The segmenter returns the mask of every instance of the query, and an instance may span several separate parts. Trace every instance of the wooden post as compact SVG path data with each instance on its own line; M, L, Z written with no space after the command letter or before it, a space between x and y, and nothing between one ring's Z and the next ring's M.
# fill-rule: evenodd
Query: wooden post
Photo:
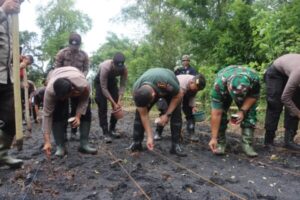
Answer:
M24 72L23 82L28 86L26 87L24 87L25 105L25 113L27 128L28 131L31 132L31 124L29 106L29 95L28 91L29 89L29 85L27 77L27 71L25 67Z
M13 16L12 14L12 36L13 42L12 40L13 50L13 67L14 87L14 101L15 113L16 133L16 142L17 148L18 150L22 150L23 144L23 140L22 119L22 114L21 99L20 88L21 90L20 83L20 60L19 39L19 23L18 14L14 14Z

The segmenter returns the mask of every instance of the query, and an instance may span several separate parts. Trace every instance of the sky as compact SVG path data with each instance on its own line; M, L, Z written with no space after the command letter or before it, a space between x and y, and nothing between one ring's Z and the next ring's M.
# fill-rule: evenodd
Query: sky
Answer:
M111 18L115 17L120 14L121 8L129 4L130 0L76 0L75 8L88 15L92 20L92 29L84 35L82 34L82 38L83 44L82 49L90 55L100 47L100 45L104 43L108 32L112 32L116 33L120 37L125 36L133 39L137 39L142 37L140 31L139 26L135 24L124 24L113 22L112 23ZM36 20L37 16L36 11L36 5L45 5L51 0L25 0L21 7L21 12L19 16L20 31L25 31L36 32L40 34L40 30L36 24Z

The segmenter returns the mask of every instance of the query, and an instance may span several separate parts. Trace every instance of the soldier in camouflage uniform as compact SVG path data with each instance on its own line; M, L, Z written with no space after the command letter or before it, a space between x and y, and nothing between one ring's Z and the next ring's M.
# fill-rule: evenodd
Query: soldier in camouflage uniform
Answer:
M212 110L211 115L211 131L212 136L209 145L212 151L216 154L221 155L225 154L226 140L225 132L227 128L228 119L227 118L227 112L233 100L239 108L239 111L235 114L238 116L235 124L240 124L242 131L242 148L246 155L253 157L257 156L257 155L252 146L253 136L255 125L257 120L256 115L256 105L259 94L260 87L259 78L256 72L250 68L239 66L230 66L223 69L217 74L211 95L212 102L211 103Z
M81 37L79 34L75 33L71 33L69 37L69 46L59 51L56 56L54 68L64 67L67 66L71 66L75 67L81 71L86 76L87 76L89 69L89 59L87 53L80 49L81 41ZM71 101L71 116L75 116L76 112L76 108L78 103L77 99L71 98L70 103ZM72 128L71 133L72 131L72 135L75 135L77 131L77 128Z

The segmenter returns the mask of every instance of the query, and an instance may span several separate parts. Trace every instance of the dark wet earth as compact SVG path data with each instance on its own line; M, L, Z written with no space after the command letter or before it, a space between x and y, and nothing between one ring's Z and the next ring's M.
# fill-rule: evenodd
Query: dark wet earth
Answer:
M32 136L24 141L23 151L19 152L13 148L11 152L14 156L24 159L25 163L22 169L14 170L4 167L0 167L0 199L20 199L24 200L39 199L57 199L88 200L105 199L126 200L153 199L157 200L206 199L213 199L232 200L236 199L287 200L293 200L300 199L300 152L292 152L285 149L279 144L274 149L265 149L262 145L260 133L256 135L256 148L260 156L251 160L241 153L241 148L239 144L239 134L229 133L228 142L230 146L227 156L214 156L209 150L207 146L209 139L210 130L206 122L197 124L196 132L201 142L195 143L184 142L184 149L190 155L182 158L169 154L169 149L171 145L169 127L164 130L162 141L156 142L155 151L151 152L146 150L138 154L133 154L126 149L130 144L133 124L133 112L127 112L124 119L120 120L117 128L122 135L121 139L114 139L112 144L105 144L102 140L102 133L98 127L98 119L93 119L90 142L93 146L98 148L98 155L86 155L78 152L79 141L73 140L68 141L68 155L63 158L57 158L53 155L50 161L46 159L40 148L42 140L41 126L34 124ZM94 118L98 115L93 113Z

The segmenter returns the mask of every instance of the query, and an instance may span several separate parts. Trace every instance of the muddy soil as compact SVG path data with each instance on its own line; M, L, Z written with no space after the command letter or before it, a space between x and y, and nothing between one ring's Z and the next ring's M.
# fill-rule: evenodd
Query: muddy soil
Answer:
M68 141L68 155L63 158L57 158L53 155L50 161L46 159L40 148L42 141L41 125L33 124L32 136L24 141L23 151L19 152L15 149L10 150L12 155L24 159L25 163L22 169L14 170L4 167L0 167L0 199L18 199L27 200L42 199L46 200L51 199L93 200L100 199L132 200L147 199L163 200L200 199L240 199L289 200L299 199L300 189L300 152L291 152L281 147L282 139L278 140L278 146L272 149L265 149L262 145L262 133L256 132L256 148L260 156L251 160L241 153L240 136L236 131L229 133L228 142L230 147L226 156L213 156L207 146L210 131L208 123L203 122L196 125L196 132L201 141L197 143L184 142L184 149L189 155L183 159L168 153L171 144L169 127L164 130L162 141L156 142L155 151L151 152L146 150L138 154L133 154L126 149L130 144L132 132L134 112L126 112L125 118L119 121L118 130L123 136L119 139L114 139L112 144L105 144L102 139L102 133L98 126L98 120L94 110L90 139L90 143L98 149L98 155L86 155L78 152L79 141L73 140Z

